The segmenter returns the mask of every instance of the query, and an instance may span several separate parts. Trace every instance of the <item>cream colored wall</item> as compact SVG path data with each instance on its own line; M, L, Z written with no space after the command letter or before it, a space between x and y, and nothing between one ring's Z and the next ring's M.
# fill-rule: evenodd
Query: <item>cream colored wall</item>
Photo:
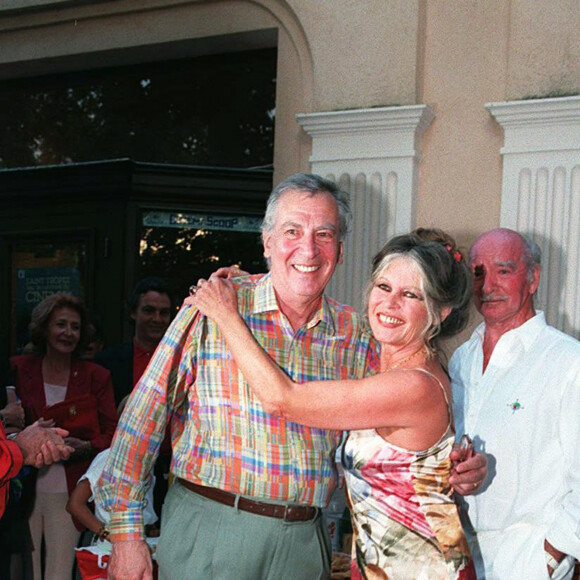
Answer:
M543 97L548 95L559 96L563 93L580 93L580 3L576 0L560 0L548 2L540 0L513 1L510 5L510 20L508 65L505 95L505 100L515 100L533 96Z
M416 75L416 51L418 28L418 0L365 0L354 2L350 0L314 1L310 0L288 0L301 22L313 56L314 72L314 110L302 112L327 111L397 104L414 104L416 99L415 83Z
M502 162L500 150L503 145L503 132L484 108L485 103L526 98L532 96L547 96L580 91L580 3L576 0L557 0L547 3L541 0L517 0L471 1L427 0L423 36L425 40L424 76L420 101L430 106L437 115L423 137L417 220L418 225L434 225L449 230L465 250L481 232L499 226L502 176ZM474 310L469 328L446 345L449 353L463 341L480 318Z
M509 2L453 2L436 0L427 3L424 89L422 100L434 110L436 116L423 137L417 220L418 225L440 227L453 233L462 245L469 244L476 233L493 227L499 223L501 180L501 160L499 153L502 142L502 133L484 107L486 102L503 99L505 91L507 39L509 28Z
M479 233L499 225L502 166L500 151L503 144L503 132L484 108L485 103L580 91L580 3L576 0L516 0L470 1L429 0L426 4L424 83L420 100L435 110L436 116L423 140L418 211L418 223L422 225L436 225L453 232L466 248Z

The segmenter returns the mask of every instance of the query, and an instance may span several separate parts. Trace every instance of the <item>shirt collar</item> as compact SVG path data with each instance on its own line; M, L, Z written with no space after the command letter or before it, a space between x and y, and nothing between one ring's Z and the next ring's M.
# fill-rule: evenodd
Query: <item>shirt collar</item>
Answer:
M254 314L262 313L272 311L280 311L275 294L270 274L268 273L261 278L257 283L255 289L253 306L252 310ZM323 296L320 307L305 326L306 329L311 329L319 324L326 325L329 332L334 333L336 327L333 312L328 303L327 298Z
M518 327L507 332L501 336L500 340L505 337L511 339L520 341L525 350L528 350L535 341L539 334L546 325L545 315L543 311L537 310L535 316L534 316ZM483 322L474 329L473 336L477 337L481 344L483 344L485 329L485 323Z

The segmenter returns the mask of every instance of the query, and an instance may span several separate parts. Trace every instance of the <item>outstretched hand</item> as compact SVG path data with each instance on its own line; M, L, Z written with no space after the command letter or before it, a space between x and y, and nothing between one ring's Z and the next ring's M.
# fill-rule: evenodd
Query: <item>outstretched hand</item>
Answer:
M234 285L229 279L214 277L208 281L204 280L199 280L197 285L191 296L185 302L192 304L198 308L200 312L220 325L227 322L228 318L237 314L238 310L237 296Z

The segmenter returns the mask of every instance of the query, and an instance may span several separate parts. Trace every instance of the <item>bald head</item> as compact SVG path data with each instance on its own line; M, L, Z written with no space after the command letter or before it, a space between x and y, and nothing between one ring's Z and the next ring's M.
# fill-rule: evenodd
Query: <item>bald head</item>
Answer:
M477 238L470 251L470 262L474 277L474 295L476 307L484 317L487 325L491 327L496 326L503 332L519 326L534 315L533 298L539 283L540 268L539 264L540 258L539 248L514 230L499 228L486 233Z

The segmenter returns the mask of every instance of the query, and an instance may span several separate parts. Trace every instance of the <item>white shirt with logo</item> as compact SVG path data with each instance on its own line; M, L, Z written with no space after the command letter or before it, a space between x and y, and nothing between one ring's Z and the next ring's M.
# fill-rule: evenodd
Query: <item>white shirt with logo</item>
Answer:
M474 441L475 449L488 455L488 474L481 491L465 498L465 505L474 533L471 537L479 578L505 580L543 580L548 579L543 544L545 538L563 552L580 559L580 342L547 325L543 312L539 313L519 327L504 334L497 343L486 369L482 374L484 323L477 327L472 336L452 356L449 369L453 387L453 403L457 438L466 432ZM561 566L566 569L572 564L570 559Z

